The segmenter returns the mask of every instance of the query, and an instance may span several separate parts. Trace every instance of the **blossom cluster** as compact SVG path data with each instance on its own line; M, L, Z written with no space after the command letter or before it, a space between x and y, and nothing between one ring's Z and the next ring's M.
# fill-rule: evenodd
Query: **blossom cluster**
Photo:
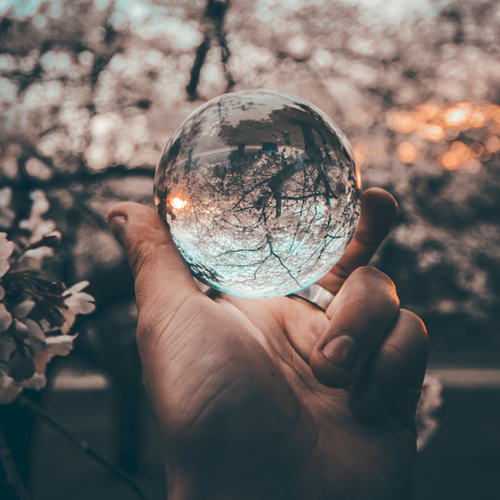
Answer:
M68 288L61 282L48 279L42 276L38 270L29 267L34 255L50 255L53 248L59 244L62 235L56 231L51 231L24 245L8 241L6 233L0 233L0 403L5 404L11 403L24 388L40 390L46 384L45 371L48 363L54 355L66 355L71 351L75 337L71 331L76 315L91 313L95 308L93 297L81 291L90 283L83 281Z

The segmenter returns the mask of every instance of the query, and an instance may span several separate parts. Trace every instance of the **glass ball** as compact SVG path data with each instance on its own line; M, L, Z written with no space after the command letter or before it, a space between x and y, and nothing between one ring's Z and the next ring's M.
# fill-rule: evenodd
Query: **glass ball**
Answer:
M194 111L173 134L164 151L156 170L155 181L155 206L164 221L169 225L173 239L197 280L231 295L253 298L288 295L307 287L326 274L340 259L354 234L360 213L361 193L360 175L355 165L352 149L346 137L327 115L311 104L294 96L267 90L250 90L225 94L209 101Z

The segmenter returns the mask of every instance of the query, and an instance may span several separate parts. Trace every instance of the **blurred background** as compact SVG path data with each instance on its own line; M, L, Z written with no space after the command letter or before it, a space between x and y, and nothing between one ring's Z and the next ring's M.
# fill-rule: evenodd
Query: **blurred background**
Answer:
M136 319L131 273L105 223L106 210L123 199L152 205L154 167L171 133L195 107L222 93L249 88L267 88L294 94L312 102L331 116L349 137L362 172L363 187L380 186L390 191L400 204L395 228L372 263L395 280L402 306L418 313L427 325L431 344L430 372L443 386L437 433L418 456L415 499L500 499L500 44L500 4L495 0L255 0L48 0L0 0L0 231L16 236L35 205L41 223L52 219L64 237L56 258L48 262L48 273L70 285L85 278L97 303L96 312L80 321L74 353L53 363L49 386L37 399L80 437L133 475L151 499L165 498L165 479L157 430L143 390L134 336ZM0 408L0 421L33 499L135 498L132 492L15 404Z

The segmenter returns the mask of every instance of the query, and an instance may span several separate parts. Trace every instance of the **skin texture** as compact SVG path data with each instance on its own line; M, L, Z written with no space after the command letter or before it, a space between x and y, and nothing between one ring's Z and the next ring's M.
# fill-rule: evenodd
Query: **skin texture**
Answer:
M301 298L241 299L212 291L201 293L159 216L151 209L132 203L120 203L108 213L108 224L126 251L135 280L139 319L137 337L147 390L157 416L165 446L169 500L226 499L390 500L411 498L415 452L415 412L425 371L428 353L427 333L421 320L411 312L401 309L394 285L386 275L366 265L389 232L397 212L396 202L386 191L374 188L364 192L361 218L354 239L340 262L319 283L336 295L326 313ZM337 348L324 346L335 338ZM335 364L325 356L333 353Z

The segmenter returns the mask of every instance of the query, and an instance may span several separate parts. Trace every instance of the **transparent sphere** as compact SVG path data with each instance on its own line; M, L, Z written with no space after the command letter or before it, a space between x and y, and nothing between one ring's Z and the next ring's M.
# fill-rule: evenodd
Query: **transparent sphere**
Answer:
M202 282L229 294L245 297L262 297L286 295L307 287L327 273L342 256L355 231L360 213L361 192L359 172L356 168L351 147L341 130L318 108L297 97L267 90L252 90L225 94L206 103L192 113L172 136L157 167L155 179L155 206L165 222L169 224L173 238L195 277Z

